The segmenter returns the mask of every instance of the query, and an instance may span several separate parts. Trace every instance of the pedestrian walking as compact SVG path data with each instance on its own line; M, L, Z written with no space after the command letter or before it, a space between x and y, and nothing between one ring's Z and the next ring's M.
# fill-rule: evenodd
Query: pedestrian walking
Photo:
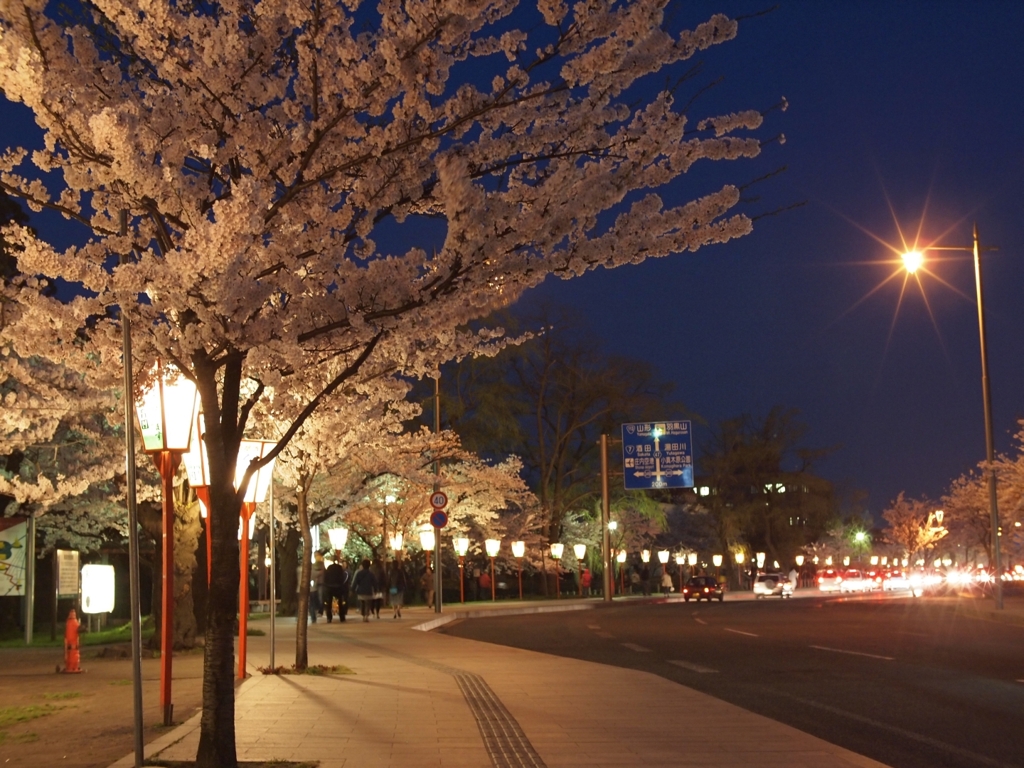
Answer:
M479 599L479 582L481 571L478 567L474 567L472 571L472 577L469 582L470 590L470 600L475 601Z
M799 579L799 574L795 568L791 568L791 569L788 575L793 591L795 592L797 588Z
M337 599L338 619L342 622L346 620L349 579L349 575L342 563L340 556L336 555L331 564L325 569L323 579L325 598L325 609L327 622L331 624L333 617L333 603Z
M323 613L322 591L323 585L323 579L325 571L324 558L322 552L316 552L314 556L314 561L311 568L311 573L308 606L312 624L317 622L317 616Z
M425 568L420 580L420 586L424 595L426 605L433 606L435 594L434 583L434 578L433 571L429 568Z
M374 562L371 570L373 571L377 588L374 594L374 598L372 606L373 613L377 619L380 619L380 612L384 602L384 592L387 581L385 571L379 560Z
M484 600L491 594L492 582L489 573L485 570L481 572L477 569L479 575L477 579L479 586L479 590Z
M643 563L640 572L640 579L643 596L651 596L651 575L649 567L647 563Z
M582 595L589 598L592 584L592 573L588 567L584 566L581 571L580 579Z
M661 579L661 590L662 594L667 595L672 592L673 586L671 577L667 569L663 569Z
M378 591L378 584L375 576L371 569L370 559L362 559L360 568L352 579L352 588L359 602L363 622L368 622L373 606L374 596Z
M400 618L404 600L405 592L408 584L405 571L400 562L396 562L391 572L389 582L389 593L391 605L393 609L393 619Z

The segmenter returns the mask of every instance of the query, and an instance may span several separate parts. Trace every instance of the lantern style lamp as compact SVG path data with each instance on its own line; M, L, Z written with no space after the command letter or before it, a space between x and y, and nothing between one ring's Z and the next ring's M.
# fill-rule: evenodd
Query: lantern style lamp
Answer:
M663 565L667 564L669 560L670 556L670 552L667 550L661 550L657 552L659 562Z
M582 599L583 596L582 573L584 565L584 560L587 548L586 544L579 543L572 546L577 560L578 569L579 595Z
M886 556L882 556L880 561L882 566L887 566L888 562L888 557Z
M720 568L723 562L723 555L719 554L715 554L712 558L713 564L716 568Z
M556 595L556 599L560 598L560 577L558 561L561 559L564 549L564 544L560 542L555 542L550 545L551 556L556 562L555 566Z
M833 564L833 557L830 555L826 557L825 561L825 565L828 566L832 566Z
M465 537L457 537L454 542L459 561L458 565L460 578L460 603L464 603L464 561L470 545L470 540Z
M494 539L487 539L485 542L485 550L491 562L491 581L492 601L496 601L495 563L495 558L498 554L500 550L500 540Z
M643 549L641 552L641 558L642 562L646 564L650 562L651 555L651 551L648 549Z
M393 550L396 560L402 551L404 543L404 536L402 532L397 532L394 534L389 536L389 547Z
M512 552L517 561L518 571L519 599L523 600L522 575L522 560L525 554L525 541L516 541L511 544Z
M745 561L745 554L741 551L735 553L735 562L739 565L743 565Z
M194 490L199 501L201 518L205 521L208 585L212 576L212 521L209 514L210 500L209 491L210 475L209 464L205 442L205 422L202 412L197 414L194 435L195 439L191 441L189 451L182 455L182 462L185 466L190 488Z
M136 409L145 452L153 457L162 481L161 669L160 702L165 726L172 724L171 683L173 632L174 532L173 479L182 455L189 451L198 400L195 384L176 368L158 363L153 382L136 402Z
M766 557L766 553L762 552L756 552L756 561L757 567L759 571L763 569Z
M687 556L687 563L691 568L697 565L698 556L696 552L690 552Z
M82 567L81 574L82 606L83 613L92 614L109 613L114 609L115 587L115 581L114 566L105 564L87 564Z
M878 565L879 561L879 557L876 555L872 555L874 556L871 556L869 561L872 566L874 566Z
M850 557L848 556L844 556L843 561L843 563L844 567L848 567L850 564Z
M678 592L682 595L683 581L683 567L686 561L686 557L684 553L680 553L675 556L674 560L677 565L677 569L679 585Z
M433 528L429 526L425 526L419 533L420 543L426 558L426 566L428 571L430 571L430 552L435 548L436 540Z
M803 566L805 561L805 555L799 554L795 556L795 561L798 568Z
M342 527L337 528L332 528L327 531L332 548L336 553L340 553L346 545L348 536L348 529Z

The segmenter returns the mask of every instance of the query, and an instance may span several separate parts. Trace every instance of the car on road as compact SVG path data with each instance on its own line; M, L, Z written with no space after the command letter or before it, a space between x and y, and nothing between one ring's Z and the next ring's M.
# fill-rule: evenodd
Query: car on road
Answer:
M865 592L873 589L873 582L866 577L860 570L854 569L850 569L845 572L840 587L840 593L853 592Z
M717 598L720 603L724 600L724 588L714 576L696 576L690 578L683 586L683 596L686 603L692 598L698 601L702 599L710 601Z
M770 573L766 574L759 574L753 585L753 592L756 600L769 596L778 596L781 598L791 598L793 593L793 586L787 575L779 573Z
M820 592L833 592L840 591L843 580L842 575L838 569L828 568L818 575L817 580Z
M898 569L891 569L886 571L883 577L882 586L883 591L910 590L911 586L909 579L903 571Z

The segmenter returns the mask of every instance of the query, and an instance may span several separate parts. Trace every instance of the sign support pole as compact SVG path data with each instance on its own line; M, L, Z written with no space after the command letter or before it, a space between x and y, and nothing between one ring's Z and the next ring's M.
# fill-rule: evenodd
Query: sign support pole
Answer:
M613 584L612 561L610 545L610 510L608 468L608 435L602 433L600 437L602 506L602 544L603 574L603 598L605 602L611 602Z
M434 612L441 615L443 606L442 593L443 588L441 546L441 528L434 525L435 541L434 578ZM440 401L439 382L440 374L435 378L434 407L434 432L436 436L440 433ZM434 463L435 480L433 488L435 493L440 492L440 462L437 458Z
M25 646L30 646L33 640L34 620L34 597L36 582L36 523L35 512L31 511L28 519L26 543L25 594L26 613L25 618Z

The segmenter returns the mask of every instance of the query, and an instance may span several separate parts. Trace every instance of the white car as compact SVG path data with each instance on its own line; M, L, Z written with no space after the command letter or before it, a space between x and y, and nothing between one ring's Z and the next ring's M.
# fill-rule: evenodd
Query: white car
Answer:
M840 585L840 593L853 592L863 592L870 591L873 587L873 582L860 571L855 569L849 569L845 574Z
M820 592L833 592L840 591L843 581L843 576L838 570L831 568L827 568L818 575L817 580Z
M883 578L882 585L883 591L910 590L911 586L910 581L906 574L902 571L897 569L893 569L886 572Z
M793 586L787 575L775 573L777 574L759 574L753 585L753 592L756 600L768 596L778 596L785 599L792 597L793 591Z

